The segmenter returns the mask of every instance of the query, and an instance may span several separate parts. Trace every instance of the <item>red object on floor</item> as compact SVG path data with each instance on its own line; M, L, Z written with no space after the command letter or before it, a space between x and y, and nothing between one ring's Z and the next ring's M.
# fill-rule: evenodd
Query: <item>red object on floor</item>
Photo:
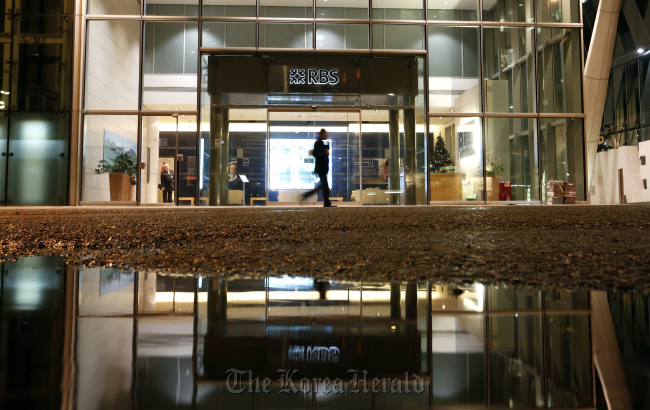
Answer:
M499 200L502 201L509 201L512 199L512 195L511 182L509 181L501 181L503 182L499 182Z

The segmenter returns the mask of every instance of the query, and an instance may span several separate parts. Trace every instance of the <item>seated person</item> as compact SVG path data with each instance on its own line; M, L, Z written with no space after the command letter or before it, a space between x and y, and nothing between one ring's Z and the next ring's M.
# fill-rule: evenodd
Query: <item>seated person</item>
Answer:
M230 162L229 165L229 170L228 175L229 179L228 184L228 190L243 190L243 182L239 176L237 172L237 162Z

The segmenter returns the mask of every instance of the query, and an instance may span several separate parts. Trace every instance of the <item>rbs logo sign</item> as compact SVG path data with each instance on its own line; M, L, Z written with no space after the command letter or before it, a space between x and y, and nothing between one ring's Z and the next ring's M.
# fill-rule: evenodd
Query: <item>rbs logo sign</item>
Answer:
M338 69L290 69L289 76L289 85L334 85L339 84Z

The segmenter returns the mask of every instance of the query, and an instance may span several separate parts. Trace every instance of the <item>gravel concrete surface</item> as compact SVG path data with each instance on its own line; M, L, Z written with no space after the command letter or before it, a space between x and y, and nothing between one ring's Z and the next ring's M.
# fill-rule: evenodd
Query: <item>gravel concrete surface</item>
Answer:
M253 207L231 208L191 207L123 207L5 208L0 210L0 260L35 255L62 255L71 266L114 266L174 274L233 275L250 277L283 275L306 276L344 280L431 280L441 283L458 284L478 281L485 284L507 284L544 290L568 290L585 289L650 291L650 205L593 206L585 205L553 206L528 206L334 207Z

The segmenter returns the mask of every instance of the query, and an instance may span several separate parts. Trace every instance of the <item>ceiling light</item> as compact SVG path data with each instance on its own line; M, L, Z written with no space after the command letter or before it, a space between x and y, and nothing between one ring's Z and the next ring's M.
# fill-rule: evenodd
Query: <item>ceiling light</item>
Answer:
M636 51L640 54L641 54L645 52L646 51L642 48L640 48Z

